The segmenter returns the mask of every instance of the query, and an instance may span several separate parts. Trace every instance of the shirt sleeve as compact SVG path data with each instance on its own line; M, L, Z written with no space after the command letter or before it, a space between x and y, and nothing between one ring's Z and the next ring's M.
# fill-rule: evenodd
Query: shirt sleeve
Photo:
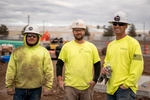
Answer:
M14 81L16 74L16 68L15 61L14 52L13 52L10 57L10 59L7 67L6 74L6 78L5 76L6 79L5 80L6 88L12 88L13 86Z
M143 63L143 58L140 45L137 43L134 45L132 45L133 49L134 50L129 50L131 51L130 55L131 57L130 72L129 76L128 77L125 81L123 85L124 86L127 88L130 87L134 86L138 81L143 71L144 61Z
M44 70L46 83L45 87L48 89L51 89L52 87L54 75L53 72L54 74L53 69L53 64L51 59L49 55L49 53L47 50L45 54L44 66Z

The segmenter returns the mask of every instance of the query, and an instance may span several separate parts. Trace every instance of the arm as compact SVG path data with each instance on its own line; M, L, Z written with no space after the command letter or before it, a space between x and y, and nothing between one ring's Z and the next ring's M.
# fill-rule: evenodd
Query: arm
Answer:
M8 64L6 73L5 82L7 90L7 94L9 95L13 95L14 93L14 88L13 90L14 86L13 87L14 83L14 82L16 74L16 68L14 58L14 53L12 53Z
M98 61L98 62L94 64L94 76L93 81L96 83L99 76L100 75L101 65L100 61Z
M99 60L98 63L97 61L94 65L94 75L93 80L89 82L91 88L93 88L97 82L98 78L100 74L101 65Z
M144 61L143 63L143 58L140 46L141 45L137 44L136 45L135 44L131 54L131 58L130 69L129 68L130 73L128 78L127 78L123 84L124 87L127 88L134 86L136 84L137 84L138 81L143 71Z
M58 82L58 86L62 89L64 90L64 84L62 74L64 63L61 59L58 59L56 66L57 68L56 69L56 73Z
M52 87L54 75L53 72L54 74L53 69L53 64L51 59L49 55L49 52L46 50L44 62L44 70L46 83L45 88L48 90L50 90Z
M45 80L46 82L44 83L46 83L43 89L43 96L46 96L50 94L50 89L52 89L53 80L54 76L53 71L53 64L51 59L49 55L49 52L46 50L45 56L44 59L45 57L44 62L44 66Z
M93 88L97 82L98 78L100 74L101 66L100 59L99 55L98 50L95 45L92 45L93 50L92 48L93 52L92 50L93 54L92 57L93 55L93 60L94 72L94 76L92 81L89 82L91 83L89 83L91 88Z

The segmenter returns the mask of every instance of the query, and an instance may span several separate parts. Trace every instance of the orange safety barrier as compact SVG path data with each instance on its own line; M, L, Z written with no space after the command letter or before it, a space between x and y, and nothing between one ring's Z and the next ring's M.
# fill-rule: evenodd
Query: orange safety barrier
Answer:
M47 31L42 35L41 40L42 41L50 41L50 35L48 31Z
M144 54L148 54L149 53L149 49L148 45L144 45Z

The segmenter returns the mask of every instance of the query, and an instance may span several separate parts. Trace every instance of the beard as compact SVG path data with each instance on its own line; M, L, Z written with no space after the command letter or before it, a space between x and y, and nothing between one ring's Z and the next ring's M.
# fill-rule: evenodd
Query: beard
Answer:
M78 36L79 34L75 35L74 36L77 41L79 41L83 40L84 37L85 36L80 34L80 36Z

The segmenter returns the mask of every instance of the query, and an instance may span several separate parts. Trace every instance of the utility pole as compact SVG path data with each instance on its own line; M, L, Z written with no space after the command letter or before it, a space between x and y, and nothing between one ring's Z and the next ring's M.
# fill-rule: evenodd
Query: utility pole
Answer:
M146 45L146 40L145 27L145 22L143 22L143 28L144 40L144 45Z
M45 31L45 21L43 19L43 35Z
M30 23L30 16L28 14L28 26Z

